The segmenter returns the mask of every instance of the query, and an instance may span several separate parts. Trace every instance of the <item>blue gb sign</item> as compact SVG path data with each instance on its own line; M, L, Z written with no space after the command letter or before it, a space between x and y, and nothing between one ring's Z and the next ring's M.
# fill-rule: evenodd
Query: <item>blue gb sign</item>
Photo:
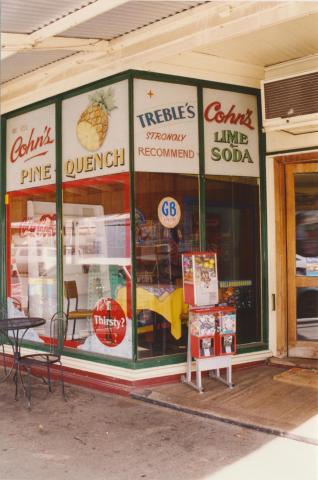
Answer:
M158 217L160 222L164 227L169 228L173 228L178 225L181 217L181 211L180 206L176 199L172 197L164 197L160 202L158 206Z

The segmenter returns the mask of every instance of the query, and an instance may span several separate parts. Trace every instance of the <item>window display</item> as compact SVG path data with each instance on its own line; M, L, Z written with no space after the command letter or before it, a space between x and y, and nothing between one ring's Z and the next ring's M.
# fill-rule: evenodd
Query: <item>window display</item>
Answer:
M91 179L69 182L64 185L63 221L64 237L64 275L65 307L69 320L69 329L66 339L66 345L80 350L128 358L132 357L131 330L131 277L129 191L127 173ZM70 283L75 293L70 296ZM121 294L123 289L127 295Z
M140 358L172 353L186 352L187 330L186 325L183 321L187 308L183 300L182 275L182 253L192 247L197 250L199 244L198 203L198 181L196 176L152 173L140 173L136 174L135 192L136 196L136 267L137 283L136 287L138 328L138 354ZM164 204L163 199L168 203L172 201L179 206L180 210L179 222L170 229L159 221L158 206Z

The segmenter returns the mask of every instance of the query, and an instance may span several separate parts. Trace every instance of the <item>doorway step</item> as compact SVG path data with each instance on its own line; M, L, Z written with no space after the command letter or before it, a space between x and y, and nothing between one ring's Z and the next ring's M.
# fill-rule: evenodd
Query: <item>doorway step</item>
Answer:
M318 360L316 359L307 358L289 357L277 358L279 357L272 357L268 359L268 365L274 366L285 367L296 367L306 369L314 369L318 370Z

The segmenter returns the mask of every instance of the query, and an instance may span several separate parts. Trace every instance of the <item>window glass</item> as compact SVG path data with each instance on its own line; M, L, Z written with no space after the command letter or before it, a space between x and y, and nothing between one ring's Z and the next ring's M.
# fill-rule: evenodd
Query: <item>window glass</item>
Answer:
M194 176L181 174L145 173L136 173L135 179L136 233L136 273L137 277L136 294L138 349L138 358L144 358L153 356L185 352L187 341L186 319L187 308L183 301L181 253L198 249L199 243L198 177Z
M237 177L208 177L206 183L206 232L207 250L215 250L217 254L219 285L219 303L235 306L237 311L237 330L238 342L242 344L261 341L260 292L260 236L259 213L259 187L256 179Z
M318 276L318 270L318 197L317 193L318 177L317 173L295 174L295 203L296 215L295 219L296 229L296 274L299 276Z
M68 317L68 327L66 346L80 350L128 358L132 357L131 334L131 271L130 248L129 176L124 173L64 184L63 195L64 255L64 307Z
M28 330L24 338L42 342L48 340L50 329L50 320L57 309L56 256L56 220L55 187L51 186L50 186L9 193L9 203L7 208L8 220L8 242L7 271L10 272L7 282L8 312L10 316L24 316L42 317L47 320L45 326Z

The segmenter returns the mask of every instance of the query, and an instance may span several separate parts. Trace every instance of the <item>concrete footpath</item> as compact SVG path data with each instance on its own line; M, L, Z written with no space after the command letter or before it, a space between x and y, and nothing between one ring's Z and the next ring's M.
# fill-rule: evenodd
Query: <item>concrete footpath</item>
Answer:
M283 367L263 365L233 370L233 376L234 388L230 389L225 385L207 376L203 377L204 392L200 393L189 386L181 382L133 392L133 398L203 417L214 419L268 433L318 445L318 389L311 386L297 385L285 383L279 380L281 373L290 370ZM315 378L317 386L318 370L305 370Z
M277 382L276 390L267 391L273 374L282 370L265 366L233 372L236 385L233 391L209 378L202 380L207 392L201 395L182 384L167 385L142 393L134 392L141 399L173 408L165 408L138 400L67 385L66 390L67 402L62 398L60 385L55 385L53 393L49 394L47 386L35 379L32 389L32 410L28 410L26 400L20 388L20 398L14 401L14 385L11 378L0 384L0 480L106 480L248 480L256 477L260 480L276 479L285 480L316 480L318 475L317 446L313 444L313 430L294 432L296 428L301 428L314 417L316 391L301 389L301 393ZM283 428L298 437L280 437L256 430L254 426L261 423L273 429ZM245 428L244 423L254 423L252 428ZM286 404L286 395L290 398Z

